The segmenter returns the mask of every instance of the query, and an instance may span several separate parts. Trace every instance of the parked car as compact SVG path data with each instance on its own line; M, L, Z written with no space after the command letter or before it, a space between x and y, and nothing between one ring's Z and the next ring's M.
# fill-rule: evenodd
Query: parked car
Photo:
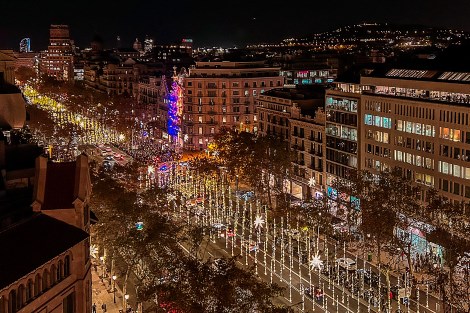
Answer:
M336 264L338 264L339 268L344 270L351 271L356 271L356 262L350 258L346 257L344 257L336 259Z

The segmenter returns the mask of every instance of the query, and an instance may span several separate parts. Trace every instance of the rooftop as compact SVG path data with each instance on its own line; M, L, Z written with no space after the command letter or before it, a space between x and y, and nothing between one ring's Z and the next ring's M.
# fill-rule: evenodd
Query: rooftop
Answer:
M64 252L86 239L90 236L84 231L71 225L48 216L44 214L38 213L27 219L0 232L0 243L3 252L0 261L0 290L13 283ZM29 262L22 262L27 259Z

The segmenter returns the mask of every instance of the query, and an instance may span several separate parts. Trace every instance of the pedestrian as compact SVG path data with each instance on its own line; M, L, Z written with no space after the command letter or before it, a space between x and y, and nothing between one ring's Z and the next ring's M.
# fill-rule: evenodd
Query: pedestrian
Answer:
M106 305L104 302L102 305L103 312L106 312Z
M96 303L93 303L92 308L92 313L96 313Z

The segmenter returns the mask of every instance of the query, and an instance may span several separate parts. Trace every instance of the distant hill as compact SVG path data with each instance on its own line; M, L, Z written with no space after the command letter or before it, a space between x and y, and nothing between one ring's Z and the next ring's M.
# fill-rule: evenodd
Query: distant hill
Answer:
M431 27L423 25L379 23L364 23L355 25L345 26L331 31L313 34L304 38L294 38L284 39L281 44L285 45L320 46L341 46L345 48L358 48L363 47L372 48L376 47L381 49L390 48L406 49L411 48L433 46L440 48L446 47L452 44L460 43L465 40L470 38L470 32L458 30Z

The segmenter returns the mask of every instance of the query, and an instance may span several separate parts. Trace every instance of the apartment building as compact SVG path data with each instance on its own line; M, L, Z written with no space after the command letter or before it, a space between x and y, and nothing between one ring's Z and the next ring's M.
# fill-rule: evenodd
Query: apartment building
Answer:
M58 80L71 81L74 79L73 63L74 57L74 51L73 42L70 38L68 25L53 25L50 26L50 42L47 50L41 53L39 65L39 74L51 76Z
M137 99L138 105L138 115L142 117L142 121L149 127L150 135L151 137L161 139L168 139L168 132L167 128L168 122L168 96L169 92L168 85L169 83L165 76L155 77L157 76L148 76L144 77L141 77L138 84L138 95Z
M306 199L319 194L324 188L324 172L325 162L323 153L325 148L323 138L325 121L324 102L325 87L315 86L301 87L295 88L276 88L265 92L259 96L256 102L259 135L272 135L289 142L289 145L295 154L295 159L292 165L292 176L288 188L289 192L294 196L300 199Z
M270 89L283 86L284 78L279 75L280 67L266 67L264 61L248 61L242 62L228 61L216 62L196 62L196 65L189 68L189 74L184 80L184 104L182 126L183 149L200 150L205 149L212 140L213 136L218 133L221 127L235 128L241 130L251 132L257 132L255 106L255 99L261 94Z
M39 155L43 149L30 144L10 146L1 141L0 150L3 154L0 159L7 162L0 162L0 166L4 175L0 189L0 244L7 253L3 254L0 263L0 313L27 312L47 312L56 310L68 313L80 312L87 313L91 311L91 266L89 252L89 233L90 213L87 204L91 187L87 157L82 155L72 162L58 163L52 162ZM10 159L16 160L14 164L7 164Z
M359 74L348 79L340 77L339 81L335 82L332 87L326 91L325 100L326 121L325 126L326 148L326 165L325 169L328 201L331 214L337 216L337 211L339 208L336 201L337 197L337 191L334 186L334 182L336 178L347 178L352 171L359 170L359 162L360 154L359 145L360 125L358 121L361 108L361 87L359 83ZM349 198L350 203L354 203L358 199L353 195L342 195Z

